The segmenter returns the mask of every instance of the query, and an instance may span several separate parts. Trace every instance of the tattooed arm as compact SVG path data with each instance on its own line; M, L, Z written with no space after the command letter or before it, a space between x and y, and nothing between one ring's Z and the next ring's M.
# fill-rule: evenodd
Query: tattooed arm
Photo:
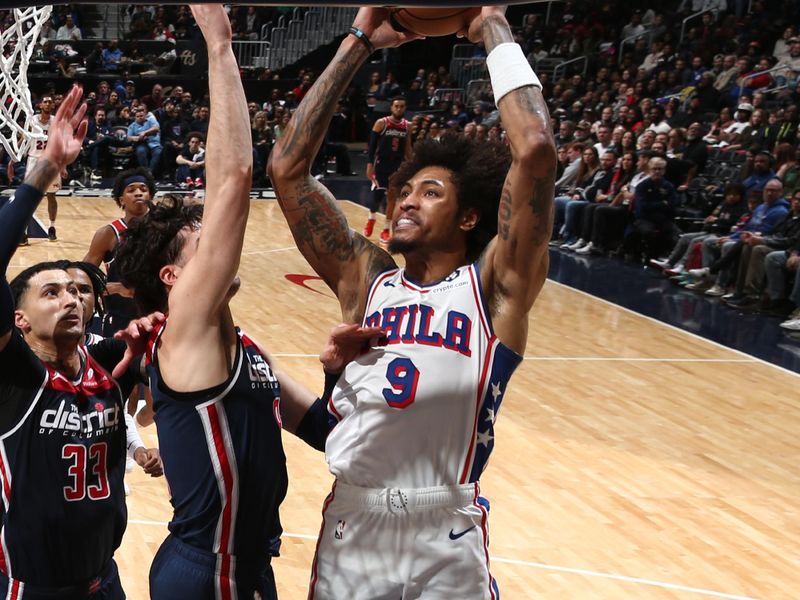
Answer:
M527 340L527 315L544 283L548 268L548 243L552 227L556 152L546 103L539 88L526 86L506 94L499 103L500 116L511 147L512 161L501 195L498 217L498 234L482 257L482 278L496 334L503 343L522 354ZM488 54L499 44L514 40L501 8L485 7L478 18L481 36ZM470 27L470 39L477 33L477 22Z
M369 55L366 45L353 35L346 35L334 58L308 92L293 115L285 132L272 150L268 171L281 207L299 249L309 263L339 298L344 321L359 322L363 314L368 286L377 273L395 264L390 256L350 229L346 219L330 191L310 175L310 168L323 140L339 98L343 95L352 78ZM376 49L396 46L416 37L394 31L387 21L389 11L379 8L361 8L352 26L364 31Z

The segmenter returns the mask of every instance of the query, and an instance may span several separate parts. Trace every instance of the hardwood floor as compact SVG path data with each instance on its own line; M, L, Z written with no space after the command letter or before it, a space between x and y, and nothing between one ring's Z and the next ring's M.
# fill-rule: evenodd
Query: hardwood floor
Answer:
M491 502L491 565L505 599L545 598L796 598L800 589L800 417L798 376L549 281L531 314L529 342L524 361L513 378L496 426L496 446L481 486ZM237 322L270 350L290 374L321 390L322 376L316 357L330 327L340 319L338 303L319 281L310 278L307 289L288 280L286 274L313 275L294 245L276 202L254 201L240 269L243 286L233 305ZM281 600L304 599L322 504L332 482L323 457L288 434L284 437L291 485L281 513L285 534L281 557L274 562ZM130 474L129 526L117 558L129 599L147 599L147 573L171 513L165 481ZM57 243L36 240L15 255L12 272L41 259L82 258L95 229L119 214L112 200L60 198ZM361 228L366 209L346 202L341 204L354 228ZM141 431L147 443L156 444L154 427Z

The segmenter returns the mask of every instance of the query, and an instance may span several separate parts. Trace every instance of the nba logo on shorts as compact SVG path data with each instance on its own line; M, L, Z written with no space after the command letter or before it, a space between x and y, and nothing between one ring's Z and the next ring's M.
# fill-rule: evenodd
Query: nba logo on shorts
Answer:
M342 520L339 520L335 529L334 535L335 539L339 540L343 539L343 532L346 525L346 522Z

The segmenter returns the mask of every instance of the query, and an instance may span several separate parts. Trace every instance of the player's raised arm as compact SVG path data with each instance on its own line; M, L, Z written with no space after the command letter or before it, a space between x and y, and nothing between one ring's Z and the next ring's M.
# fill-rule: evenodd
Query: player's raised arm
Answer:
M75 84L63 101L51 123L49 138L49 142L40 159L28 175L16 193L13 201L6 203L0 211L0 351L5 348L11 336L14 305L10 290L6 281L6 270L29 221L46 189L77 156L80 150L88 125L85 119L86 105L81 103L82 89Z
M470 40L483 39L488 55L487 60L496 101L510 145L512 161L503 189L498 212L498 234L489 247L483 261L482 279L492 307L494 328L499 339L515 351L523 353L527 337L527 315L545 280L549 263L547 251L552 226L556 153L549 115L539 82L514 39L502 9L498 7L485 7L469 28Z
M209 320L216 321L217 312L226 301L226 297L238 269L250 203L249 194L251 186L252 162L252 148L249 115L238 66L232 48L232 37L229 19L222 5L192 5L194 16L205 38L209 60L210 121L207 139L207 183L202 230L195 257L188 263L169 296L169 310L171 321L179 320L182 328L184 320L202 329Z
M334 197L328 189L310 175L311 164L320 147L339 99L344 93L352 78L373 50L399 45L416 37L412 34L397 33L388 23L388 10L381 8L362 8L355 19L351 33L345 37L333 59L303 99L290 121L286 131L273 149L268 170L280 204L299 249L312 267L336 294L341 304L344 321L359 322L364 307L366 290L374 274L394 264L388 254L369 243L366 239L351 230Z

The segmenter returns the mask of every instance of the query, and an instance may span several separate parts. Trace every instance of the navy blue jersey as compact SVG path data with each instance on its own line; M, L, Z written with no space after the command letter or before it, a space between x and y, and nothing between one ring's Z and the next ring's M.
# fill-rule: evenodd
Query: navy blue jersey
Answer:
M147 370L152 392L160 450L174 511L168 530L181 541L193 547L219 555L219 570L223 576L231 571L232 557L249 562L254 558L263 558L262 568L282 531L278 511L287 489L287 474L281 438L279 384L268 364L255 344L237 329L238 340L235 361L227 380L214 388L198 392L181 393L170 390L161 378L157 356L158 339L164 330L162 325L153 332L147 357Z
M18 333L14 332L7 346L0 354L0 479L2 483L2 531L0 535L0 568L7 576L33 586L60 587L78 585L98 575L109 562L120 543L126 526L127 515L123 485L126 440L122 392L108 374L116 359L104 345L105 358L94 358L83 347L78 349L82 364L79 374L73 381L40 360Z
M383 117L384 127L378 139L375 156L374 166L376 171L387 172L393 173L404 160L406 143L406 138L408 134L408 122L405 118L398 122L389 117Z
M113 327L104 327L104 334L110 336L116 331L125 326L138 315L134 299L117 294L109 294L104 299L107 321L114 321ZM107 253L103 258L109 283L121 281L115 261L116 254L121 235L128 227L124 219L117 219L107 225L113 230L117 240L117 244L114 249Z

